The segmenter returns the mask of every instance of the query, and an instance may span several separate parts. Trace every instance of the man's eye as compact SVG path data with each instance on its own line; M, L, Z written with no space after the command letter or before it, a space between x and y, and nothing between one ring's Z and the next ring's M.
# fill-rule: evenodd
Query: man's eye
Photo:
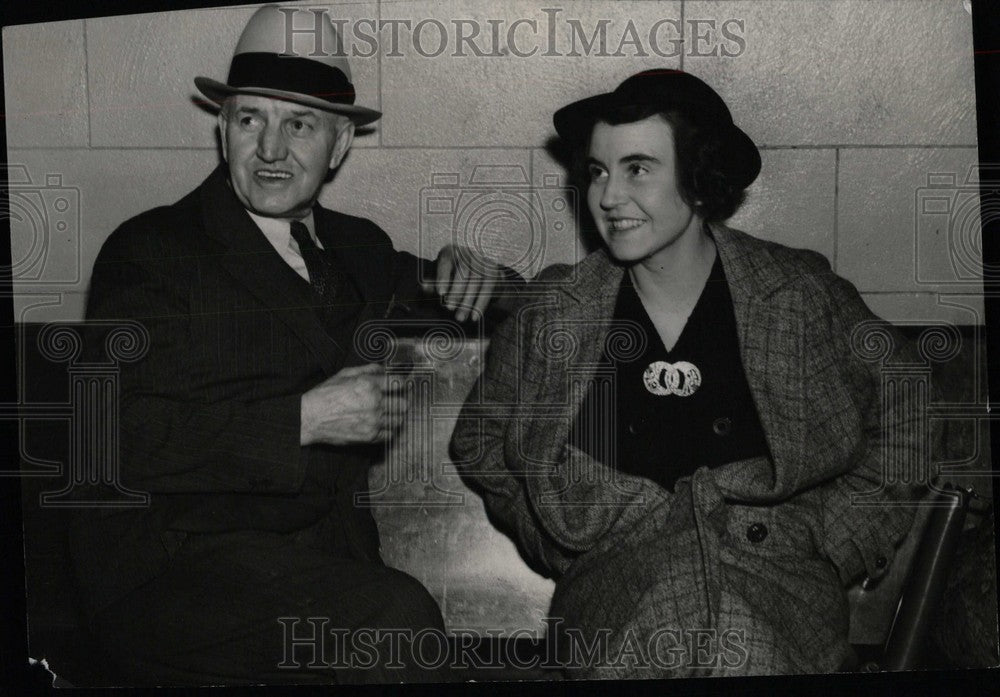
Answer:
M588 173L589 177L592 181L597 180L603 177L606 173L604 169L596 166L592 166L588 168Z
M242 127L248 129L253 129L259 126L260 122L255 116L249 115L245 115L239 118L239 122Z
M289 127L292 133L297 134L303 134L311 130L311 124L301 120L294 120L289 123Z

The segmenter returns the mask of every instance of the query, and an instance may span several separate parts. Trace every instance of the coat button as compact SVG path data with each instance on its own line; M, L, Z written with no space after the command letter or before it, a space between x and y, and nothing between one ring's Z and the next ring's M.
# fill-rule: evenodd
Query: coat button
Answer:
M630 422L627 426L628 433L632 435L636 435L638 433L638 429L635 424Z
M714 420L712 426L713 432L718 436L728 436L732 429L732 420L728 417L721 417Z
M762 542L768 536L768 529L763 523L752 523L747 529L746 537L749 541L755 544Z
M883 556L879 556L875 561L875 565L877 569L881 570L885 568L887 564L887 559Z

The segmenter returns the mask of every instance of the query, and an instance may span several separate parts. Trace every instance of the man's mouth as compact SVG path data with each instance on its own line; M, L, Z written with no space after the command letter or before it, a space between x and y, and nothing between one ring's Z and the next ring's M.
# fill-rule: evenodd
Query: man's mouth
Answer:
M268 182L277 182L291 179L293 175L289 172L283 171L261 170L255 170L255 176L259 179Z
M626 232L636 228L644 224L645 220L636 218L617 218L613 219L609 219L608 221L609 230L614 233Z

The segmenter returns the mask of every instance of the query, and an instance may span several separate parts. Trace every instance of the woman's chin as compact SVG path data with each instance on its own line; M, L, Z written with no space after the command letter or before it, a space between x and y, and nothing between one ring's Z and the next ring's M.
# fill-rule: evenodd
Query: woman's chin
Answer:
M623 241L606 242L606 248L610 256L617 262L621 264L630 265L637 263L648 257L649 253L647 249L638 245L633 244L629 244Z

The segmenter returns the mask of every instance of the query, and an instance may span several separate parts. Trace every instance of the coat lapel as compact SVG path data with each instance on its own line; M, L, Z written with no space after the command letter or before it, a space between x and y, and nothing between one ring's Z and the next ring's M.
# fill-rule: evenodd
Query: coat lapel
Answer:
M547 348L542 353L546 362L544 375L550 376L541 387L541 392L534 401L538 404L565 406L564 412L554 425L546 420L531 420L527 435L533 443L548 450L548 461L557 462L564 458L563 447L569 440L570 426L584 399L587 385L594 378L610 327L623 269L613 264L602 249L591 255L577 267L577 277L572 285L555 289L557 307L547 315L550 319L538 329L537 346Z
M375 238L361 230L351 229L346 221L350 219L316 205L313 209L317 235L326 251L337 258L340 268L345 271L366 304L379 304L388 302L392 294L392 273L394 249L382 240Z
M761 472L762 460L756 459L720 468L716 477L723 489L749 500L775 500L796 491L805 459L805 394L806 340L801 287L791 283L786 269L763 243L741 232L719 225L712 228L732 299L743 366L773 460L773 471L766 477Z
M545 314L548 320L536 328L536 343L545 362L542 373L545 377L535 396L523 395L534 405L554 408L555 418L532 418L525 421L521 452L530 452L539 470L524 478L538 515L551 535L565 548L579 550L588 549L603 535L616 526L630 526L664 500L664 492L647 480L614 470L569 444L570 428L597 370L606 344L615 345L617 338L628 344L629 338L611 321L624 269L612 263L603 250L591 255L576 268L576 277L571 284L556 286L553 309Z
M348 347L339 346L326 332L319 313L315 311L316 301L308 286L279 256L236 198L228 183L224 164L220 166L203 184L201 195L202 215L207 233L227 247L219 260L221 267L287 326L315 356L328 375L339 369Z

